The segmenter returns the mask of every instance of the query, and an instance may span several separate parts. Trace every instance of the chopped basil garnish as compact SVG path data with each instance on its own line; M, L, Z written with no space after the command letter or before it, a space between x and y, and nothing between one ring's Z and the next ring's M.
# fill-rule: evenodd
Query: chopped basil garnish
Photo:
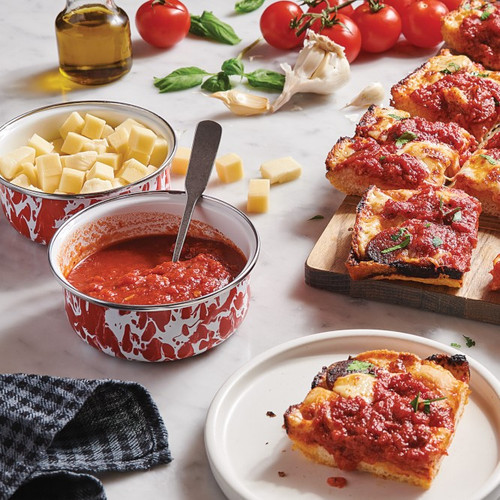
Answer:
M455 348L460 349L461 349L462 346L460 346L462 345L454 342L453 341L450 345Z
M375 367L376 366L369 362L357 360L354 360L350 362L350 364L346 367L346 371L351 372L363 373L367 373L375 368Z
M500 164L500 161L496 159L489 155L485 154L478 155L485 159L492 165L496 165Z
M403 120L407 118L394 114L390 113L389 113L388 116L393 118L397 120Z
M463 335L464 338L466 342L466 346L470 348L476 345L476 342L471 338L467 336Z
M438 236L434 236L432 240L432 243L435 248L436 248L440 247L443 243L443 240Z
M417 134L414 133L410 131L406 131L400 136L396 139L396 145L397 147L401 147L407 143L418 138Z
M439 71L444 74L451 74L459 70L460 70L460 66L457 64L453 62L451 62L447 64L446 68L442 69L444 70Z
M482 73L473 71L472 73L471 71L471 75L476 76L483 78L488 77L489 75L489 73Z
M423 409L424 413L429 414L430 412L430 404L434 402L440 401L446 399L446 397L442 397L430 399L423 399L425 400L420 399L420 391L415 398L410 402L411 407L413 408L414 412L417 412L419 405L420 404L424 404Z
M380 162L386 159L386 157L387 156L383 155L379 157L379 160Z
M483 21L490 17L490 16L493 12L492 10L488 9L483 11L480 17L480 20Z
M381 250L381 253L384 254L401 249L405 248L410 244L411 240L411 234L407 228L400 228L395 234L391 235L391 239L396 242L399 238L403 237L402 241L396 245Z

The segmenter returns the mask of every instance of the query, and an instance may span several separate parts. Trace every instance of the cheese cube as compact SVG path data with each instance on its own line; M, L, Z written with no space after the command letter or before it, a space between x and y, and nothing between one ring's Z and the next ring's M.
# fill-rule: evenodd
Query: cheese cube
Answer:
M150 155L147 154L143 152L137 151L129 150L126 159L131 159L131 158L135 159L141 163L145 165L148 165L150 161Z
M84 143L82 147L82 151L95 151L100 154L107 152L108 144L107 140L105 139L94 139L96 140L89 141Z
M49 142L37 134L35 132L28 141L28 146L34 148L36 152L36 157L43 154L47 154L52 152L54 148L53 144Z
M147 167L134 159L130 159L123 163L122 169L120 171L117 176L122 178L128 183L135 182L147 175Z
M113 167L114 170L118 170L121 166L122 162L122 155L117 153L112 153L106 152L97 155L97 161L104 163Z
M171 169L172 173L180 175L186 175L189 163L190 156L191 152L191 149L187 147L178 147L174 156L172 163Z
M129 133L126 128L120 128L122 129L117 129L106 138L110 146L114 152L118 153L127 154L129 147L128 141L129 137Z
M39 187L44 191L48 193L53 193L58 188L62 171L62 165L60 160L60 156L56 153L49 153L49 154L38 156L36 159L36 165L39 182Z
M81 134L91 139L100 139L103 131L106 124L106 121L88 113L85 116L85 122L83 127L81 131Z
M59 129L59 133L64 140L69 132L80 133L83 128L85 124L85 120L79 113L75 111L70 114Z
M61 156L61 162L64 167L85 171L89 170L96 161L98 156L98 153L94 151L84 151L71 155Z
M30 187L30 183L28 177L24 174L21 173L12 180L11 183L20 187L28 188Z
M85 182L80 192L82 194L103 191L108 190L114 188L110 180L104 180L97 178L93 178L86 181Z
M35 160L35 156L36 152L34 148L27 146L22 146L0 157L0 173L5 179L10 180L17 176L21 169L21 164L27 162L33 163Z
M242 179L244 175L243 167L241 158L234 153L230 153L216 159L215 164L217 173L220 180L225 183L230 183L235 182Z
M141 127L145 127L143 125L137 121L131 118L128 118L115 127L115 131L125 130L127 133L128 136L133 126Z
M167 156L168 152L168 142L165 138L157 137L152 151L150 157L149 163L154 166L159 167L163 163Z
M157 171L157 167L156 167L152 165L148 165L147 168L147 175L149 175Z
M111 180L111 183L113 188L122 187L128 184L126 181L120 178L115 178Z
M111 181L114 177L114 168L97 160L87 174L87 179L98 178L104 180L109 180Z
M260 213L268 212L269 204L270 182L268 179L251 179L249 183L247 203L247 212Z
M280 158L263 163L260 168L260 171L263 178L269 179L271 184L288 182L296 179L301 176L302 169L301 165L295 161L291 156Z
M85 177L85 171L68 168L63 168L58 188L58 191L65 193L76 194L80 192L84 183Z
M37 170L34 164L30 162L25 162L21 164L21 168L20 173L21 173L27 176L31 185L33 185L37 186L38 184L38 177Z
M114 129L110 125L106 123L101 134L101 138L107 138L110 134L114 132Z
M129 150L135 151L143 153L147 155L151 155L154 147L157 136L153 131L147 128L140 126L134 126L130 129L129 140Z
M74 154L79 152L83 150L83 145L90 141L86 137L77 133L73 132L68 132L61 148L61 152L67 154Z

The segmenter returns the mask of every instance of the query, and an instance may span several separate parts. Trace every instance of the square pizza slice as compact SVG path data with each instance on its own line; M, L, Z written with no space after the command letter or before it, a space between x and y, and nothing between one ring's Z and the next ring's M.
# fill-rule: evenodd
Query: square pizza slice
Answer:
M423 359L411 353L385 350L366 351L323 368L314 379L310 390L303 402L289 407L284 416L285 429L295 448L313 461L345 470L365 471L384 478L398 480L428 489L438 472L442 461L447 454L469 396L469 365L464 355L437 354Z
M417 281L429 284L459 287L463 284L463 276L470 268L472 251L476 247L481 206L477 199L460 190L445 187L435 188L431 186L415 190L382 190L373 185L365 194L358 205L351 243L351 250L345 266L352 279L391 279Z
M331 184L344 193L361 196L371 184L384 189L415 189L424 185L442 186L447 179L455 174L477 145L475 138L456 124L434 123L419 117L414 118L407 113L397 109L371 106L361 119L352 138L343 137L339 139L330 152L326 160L327 177Z
M500 72L486 70L481 64L475 63L463 55L452 55L448 49L443 49L438 55L431 58L419 68L392 87L391 92L392 96L391 105L408 112L414 116L420 116L432 121L455 122L475 136L476 140L481 141L494 125L500 121Z

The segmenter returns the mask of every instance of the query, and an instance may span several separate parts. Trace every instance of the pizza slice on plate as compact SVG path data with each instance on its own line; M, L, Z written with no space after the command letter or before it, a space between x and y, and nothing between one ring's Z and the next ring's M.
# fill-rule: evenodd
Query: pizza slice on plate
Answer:
M435 477L451 443L469 396L469 367L465 356L437 354L424 359L410 353L385 350L374 350L365 352L323 368L315 378L310 391L301 403L290 406L284 416L286 432L296 448L313 461L345 470L357 470L369 472L384 478L397 480L428 488Z
M352 238L351 249L346 265L351 279L388 279L407 280L452 287L461 287L465 273L470 269L472 251L476 247L481 206L478 200L460 190L445 187L435 188L431 186L415 190L382 190L373 185L365 194L358 205Z
M415 189L424 185L442 186L447 178L453 176L477 145L475 138L455 124L433 123L421 118L412 118L408 113L396 109L371 106L361 119L352 138L343 137L339 139L330 152L326 160L327 178L336 188L345 193L355 195L362 195L370 185L375 185L383 189Z
M475 136L478 141L482 140L486 135L500 120L500 72L486 70L481 64L475 63L463 55L452 55L448 49L443 49L440 54L431 58L419 68L392 87L391 92L392 96L391 105L399 109L405 110L414 116L420 116L432 121L455 122Z
M500 6L496 1L472 0L461 4L459 8L450 12L445 16L441 29L444 41L455 52L469 56L473 60L479 62L487 68L494 70L500 70L500 36L499 32L500 20Z

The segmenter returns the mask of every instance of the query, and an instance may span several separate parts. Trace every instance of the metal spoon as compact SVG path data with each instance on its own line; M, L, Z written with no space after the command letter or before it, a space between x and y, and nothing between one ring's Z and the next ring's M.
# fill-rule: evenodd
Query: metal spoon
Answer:
M196 129L185 182L185 188L187 195L187 200L183 215L178 232L173 253L172 262L176 262L180 259L181 252L196 203L206 188L216 155L220 141L222 130L221 126L217 122L206 120L199 123Z

